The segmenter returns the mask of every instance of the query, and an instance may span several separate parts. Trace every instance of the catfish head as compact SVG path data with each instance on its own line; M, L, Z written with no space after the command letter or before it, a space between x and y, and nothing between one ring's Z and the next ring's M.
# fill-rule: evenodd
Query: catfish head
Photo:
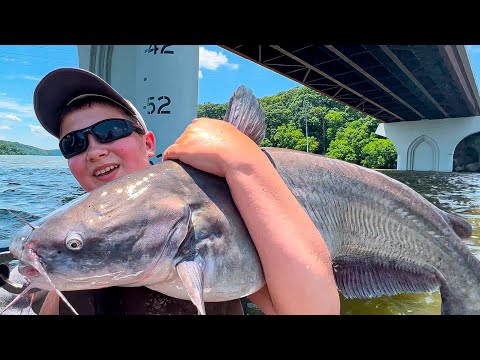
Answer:
M35 229L25 227L13 238L10 248L11 254L20 260L19 271L30 280L35 287L43 289L52 289L52 282L58 290L63 291L93 289L114 286L142 286L150 281L151 276L155 276L155 281L169 276L170 266L173 256L163 257L164 253L171 254L169 247L177 249L188 236L191 230L191 212L188 205L184 205L174 196L152 199L149 188L156 177L151 168L133 175L122 178L105 185L77 199L37 222Z

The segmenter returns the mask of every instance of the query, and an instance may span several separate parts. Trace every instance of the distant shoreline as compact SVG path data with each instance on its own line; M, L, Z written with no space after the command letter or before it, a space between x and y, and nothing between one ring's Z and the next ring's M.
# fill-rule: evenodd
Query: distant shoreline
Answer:
M11 156L58 156L63 157L62 154L29 154L17 154L13 153L13 154L0 153L0 155Z
M38 148L33 146L22 144L17 142L13 142L2 140L0 140L0 155L32 155L55 156L62 156L60 149L47 150Z

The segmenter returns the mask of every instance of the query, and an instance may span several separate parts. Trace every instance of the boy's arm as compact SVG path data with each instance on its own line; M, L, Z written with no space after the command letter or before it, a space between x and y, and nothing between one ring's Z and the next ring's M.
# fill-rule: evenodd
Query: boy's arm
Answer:
M311 220L265 155L261 152L250 164L232 168L225 174L234 200L255 244L261 260L268 286L249 298L266 313L297 314L335 314L339 312L339 301L329 253L323 238Z
M225 177L236 205L247 227L259 253L268 286L249 297L266 313L273 314L338 314L340 306L339 299L328 249L320 233L260 148L249 138L230 124L220 120L202 118L194 120L176 142L164 152L163 159L177 159L201 170Z
M49 291L43 304L40 310L39 315L59 315L59 299L58 295L54 292L53 291Z

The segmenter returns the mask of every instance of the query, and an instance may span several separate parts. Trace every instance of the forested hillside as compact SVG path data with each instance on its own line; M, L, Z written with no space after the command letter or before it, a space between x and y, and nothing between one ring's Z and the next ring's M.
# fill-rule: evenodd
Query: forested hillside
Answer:
M375 132L378 122L373 118L304 87L296 87L287 91L281 92L276 95L264 97L258 100L265 111L267 128L266 135L262 145L307 151L306 128L306 122L308 125L308 151L344 160L371 168L396 168L397 153L393 144L390 140L377 136ZM198 106L198 117L223 118L228 104L207 103Z
M52 155L61 155L60 150L46 150L16 142L12 142L0 140L0 155L43 155L47 156Z

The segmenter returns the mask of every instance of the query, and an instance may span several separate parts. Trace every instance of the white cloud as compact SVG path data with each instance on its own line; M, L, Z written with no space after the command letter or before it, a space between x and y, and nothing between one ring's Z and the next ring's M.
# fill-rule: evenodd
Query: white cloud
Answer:
M7 75L4 77L8 80L12 80L19 79L29 80L40 81L41 79L40 77L29 75L18 75L10 74L12 75Z
M53 136L48 133L48 132L44 130L42 126L37 125L33 125L29 124L28 126L29 126L32 133L32 134L36 135L45 136Z
M41 77L38 77L29 75L25 75L21 78L28 80L32 80L39 81L41 80Z
M0 61L1 60L5 62L15 62L15 59L13 58L4 57L0 57Z
M11 130L11 127L10 127L6 125L0 125L0 130Z
M199 65L200 69L217 70L220 66L224 66L233 70L237 70L239 68L239 64L229 63L228 58L221 52L217 52L209 50L201 46L199 49Z
M22 121L20 117L19 117L15 114L4 113L0 113L0 119L3 119L7 120L20 122Z
M12 113L15 113L21 117L30 117L35 118L35 114L33 109L33 105L24 105L20 103L16 99L10 98L4 96L0 96L0 109L8 111Z
M201 79L203 78L203 74L201 70L199 70L198 73L198 78Z
M57 148L58 146L58 139L56 138L45 130L42 126L28 124L30 125L28 125L32 134L36 137L40 137L42 139L37 141L41 141L43 145L38 147L43 148ZM33 145L36 146L38 145Z

